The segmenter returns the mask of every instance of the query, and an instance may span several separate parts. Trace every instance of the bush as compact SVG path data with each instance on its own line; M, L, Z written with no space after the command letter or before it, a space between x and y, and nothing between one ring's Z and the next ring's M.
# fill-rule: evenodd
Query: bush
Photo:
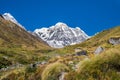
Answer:
M0 57L0 70L2 68L6 68L8 66L12 65L12 62L2 57Z
M34 74L33 78L35 78L32 80L41 80L42 76L41 78L42 73L46 67L46 65L43 65L39 66Z
M27 80L25 79L24 78L24 73L22 72L16 72L18 73L14 72L11 72L11 73L7 75L7 76L0 80Z
M68 71L68 67L65 65L61 63L57 62L50 64L45 68L45 69L42 74L42 80L58 80L61 73L61 72L65 72Z
M82 62L79 66L78 72L78 76L77 79L86 80L90 79L97 80L95 79L99 80L103 80L105 79L109 80L107 79L112 80L118 80L120 79L120 75L118 73L120 70L120 53L119 51L115 49L110 49L112 50L109 50L104 53L100 55L98 55L94 57L90 60L86 60Z
M37 69L35 64L33 64L28 66L27 65L26 72L27 73L31 73L36 71L36 69Z

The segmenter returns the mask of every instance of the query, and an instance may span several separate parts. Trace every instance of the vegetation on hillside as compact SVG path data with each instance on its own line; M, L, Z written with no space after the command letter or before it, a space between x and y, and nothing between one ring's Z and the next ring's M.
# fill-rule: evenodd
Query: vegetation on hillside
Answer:
M46 43L32 35L32 34L27 32L27 31L15 24L10 21L3 19L3 17L0 17L0 57L1 61L0 65L3 65L1 66L0 67L0 68L4 66L6 65L4 64L8 64L10 65L18 63L21 64L26 64L30 63L29 64L39 60L43 60L41 58L47 59L49 58L44 58L46 57L42 54L40 53L46 52L52 50Z
M120 54L119 49L112 48L114 49L110 49L98 55L94 55L93 57L89 58L84 58L84 59L80 61L75 64L77 68L75 69L71 69L71 65L66 64L63 62L53 61L55 62L44 64L46 65L38 65L40 66L36 67L36 70L31 68L31 70L35 70L31 72L31 71L26 70L25 69L23 73L19 72L19 76L18 73L16 76L15 73L13 78L10 77L10 75L13 75L13 72L1 80L7 80L5 79L11 80L15 80L15 75L17 78L17 80L19 80L22 76L22 80L32 80L30 79L35 80L59 80L62 73L63 72L65 72L64 76L64 80L119 80L120 78ZM71 64L73 64L72 62Z
M45 68L45 69L42 74L42 80L59 80L59 76L60 77L62 72L67 72L69 70L67 66L61 63L57 62L50 64Z
M120 68L120 54L119 50L115 49L111 49L107 51L106 51L103 53L99 55L97 55L94 57L90 59L83 60L83 61L79 63L78 67L79 67L77 71L72 73L73 72L69 72L67 76L66 75L66 80L119 80L120 78L120 72L119 74ZM71 74L75 76L74 77L72 76L71 78Z
M50 48L47 44L35 37L21 28L15 24L9 21L4 20L1 16L0 19L0 80L119 80L120 78L120 44L116 45L109 43L109 39L113 38L115 40L120 38L120 28L119 26L108 30L105 30L90 38L84 42L79 44L70 46L66 46L65 48L59 49L54 49ZM98 47L101 46L104 48L104 51L98 54L94 53L97 47ZM75 52L76 48L81 50L79 52Z

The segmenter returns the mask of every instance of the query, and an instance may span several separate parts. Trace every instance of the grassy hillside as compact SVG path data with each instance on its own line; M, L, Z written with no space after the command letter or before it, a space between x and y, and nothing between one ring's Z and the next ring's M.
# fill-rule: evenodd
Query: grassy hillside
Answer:
M120 26L112 28L108 30L105 30L101 32L82 43L76 45L68 46L64 48L60 49L52 49L48 46L42 41L36 38L32 35L28 33L24 30L13 23L12 23L1 18L0 19L0 47L0 68L3 70L0 70L0 80L119 80L120 78L120 44L114 45L108 42L110 38L119 39L120 37ZM94 52L98 46L103 46L104 50L102 53L98 54L94 54ZM82 49L87 54L81 55L77 54L75 51L76 48Z
M30 49L28 48L32 49L39 48L44 49L47 48L45 49L49 48L46 43L41 40L40 40L36 38L32 35L17 25L9 21L5 20L1 17L0 18L0 46L3 47L13 47L17 48L15 47L27 49L27 48Z
M105 48L106 49L108 49L113 47L115 47L111 45L113 44L109 44L108 41L110 38L115 37L120 37L120 26L119 26L106 30L103 31L88 39L84 42L79 44L69 46L63 47L65 48L55 50L53 53L65 54L69 53L67 54L72 53L74 53L75 49L76 48L80 48L86 50L90 53L93 53L98 46L101 46Z
M107 50L103 53L99 55L95 55L94 57L90 58L85 58L79 61L76 65L77 65L77 68L75 69L71 69L71 66L76 64L70 63L66 64L66 63L59 61L58 60L54 62L45 64L46 65L39 65L36 69L32 68L28 71L28 68L21 69L21 71L17 71L16 73L16 70L13 71L4 77L4 75L2 79L3 80L58 80L63 79L61 76L65 76L64 77L64 80L119 80L120 78L120 54L119 49L113 48L108 50ZM31 71L31 69L34 69L34 71ZM65 60L67 58L66 56ZM73 60L72 60L73 62L75 61ZM64 59L63 57L62 59ZM68 59L67 61L69 61Z
M46 56L45 56L41 53L46 52L51 50L51 49L46 43L32 35L33 34L28 33L27 31L15 24L9 21L4 19L1 16L0 18L0 69L3 68L4 68L11 65L20 64L28 64L32 63L36 61L42 60L46 60Z
M120 54L119 49L112 49L114 48L110 49L99 55L97 55L89 59L84 60L79 63L78 66L78 67L77 71L73 71L72 73L72 71L67 74L65 78L67 78L64 80L119 80L120 78Z

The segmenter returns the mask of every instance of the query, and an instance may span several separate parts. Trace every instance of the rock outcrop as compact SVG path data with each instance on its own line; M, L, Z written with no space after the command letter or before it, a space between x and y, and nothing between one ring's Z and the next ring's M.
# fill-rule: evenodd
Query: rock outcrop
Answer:
M104 51L104 48L100 46L98 47L97 48L94 52L94 54L99 54Z
M115 45L120 44L120 37L113 37L109 39L109 43Z

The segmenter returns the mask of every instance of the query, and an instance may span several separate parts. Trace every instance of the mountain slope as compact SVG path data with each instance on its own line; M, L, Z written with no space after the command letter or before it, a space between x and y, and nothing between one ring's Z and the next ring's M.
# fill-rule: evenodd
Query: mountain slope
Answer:
M118 41L120 38L120 26L116 27L115 27L108 30L105 30L99 33L91 38L87 39L86 41L79 44L65 47L61 49L59 49L55 52L54 52L55 54L58 53L57 56L52 57L46 64L41 64L37 67L27 68L24 72L20 71L17 73L13 72L1 80L5 80L8 79L15 80L16 78L16 77L20 79L27 80L48 80L54 79L55 80L119 80L120 78L120 44L114 45L110 43L109 44L109 39L114 38L116 39L119 38ZM78 50L79 48L87 51L87 54L81 55L76 55L75 51L73 51L77 48ZM101 46L105 49L104 50L102 53L95 55L97 54L94 54L95 49L99 46ZM63 55L65 56L60 56L61 53L67 53ZM13 76L15 77L10 77ZM72 54L73 53L75 54ZM35 71L32 71L33 70Z
M43 41L44 40L39 39L31 34L32 33L29 33L23 28L17 24L16 24L9 20L4 19L3 15L0 15L0 70L1 72L1 68L5 69L3 68L7 67L12 66L15 68L17 68L15 67L22 64L23 65L29 64L35 62L39 60L46 60L46 59L42 53L48 51L52 49ZM1 73L0 71L1 74L0 75L3 73ZM45 58L42 58L43 57Z
M16 24L22 28L25 29L19 22L18 24L18 21L9 13L5 13L1 16L6 20L8 20Z
M77 27L76 28L72 28L68 26L64 23L60 22L59 22L54 26L49 27L51 28L46 28L36 29L34 32L34 34L48 43L51 47L60 48L64 47L64 46L76 44L84 41L88 38L88 36L84 31Z
M48 45L43 41L35 37L31 34L26 31L25 29L21 28L22 27L12 21L8 19L6 21L6 18L4 18L4 15L1 15L0 20L0 45L1 47L5 46L3 47L7 46L6 47L18 46L24 48L22 47L27 48L41 48L39 47L44 48L46 48L44 47L48 48Z
M90 38L83 42L79 44L67 46L66 47L62 49L59 49L55 52L64 53L74 53L76 47L77 48L81 48L88 51L88 52L93 53L97 47L101 46L106 49L112 48L113 47L112 44L109 44L109 39L113 37L120 37L120 26L116 26L118 27L114 27L112 28L107 30L103 30L103 31ZM119 46L114 46L117 47Z

